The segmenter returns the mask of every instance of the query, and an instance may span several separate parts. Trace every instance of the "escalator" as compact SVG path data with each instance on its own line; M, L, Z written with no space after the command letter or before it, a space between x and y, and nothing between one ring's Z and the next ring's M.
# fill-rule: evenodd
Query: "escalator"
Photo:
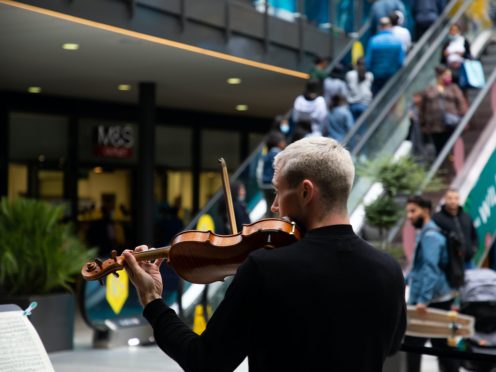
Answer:
M444 164L454 168L456 173L454 177L447 179L448 186L459 190L461 203L474 221L478 236L479 246L474 258L476 263L480 264L486 259L493 240L496 229L496 221L492 213L496 200L494 169L496 162L496 106L495 102L496 84L496 40L491 40L486 47L480 59L487 77L485 87L480 90L473 90L468 93L470 108L430 168L427 176L419 191L421 191ZM429 193L425 196L439 204L442 197L442 193ZM448 160L451 152L453 154L452 160Z
M434 67L439 64L442 49L450 25L463 20L470 26L476 25L470 21L470 16L468 11L470 3L466 1L462 5L449 3L454 7L446 10L448 14L455 13L452 17L438 20L416 47L417 51L413 56L409 56L406 64L401 71L390 80L384 89L374 101L371 108L356 124L345 140L345 144L350 150L355 161L368 160L380 157L388 157L407 154L410 148L404 146L409 128L408 112L414 94L424 89L434 81ZM373 179L357 176L349 201L349 209L355 229L359 231L363 224L364 214L364 202L369 203L380 194L380 190L371 191L375 183ZM469 29L464 35L473 41L482 34L483 29L475 27Z

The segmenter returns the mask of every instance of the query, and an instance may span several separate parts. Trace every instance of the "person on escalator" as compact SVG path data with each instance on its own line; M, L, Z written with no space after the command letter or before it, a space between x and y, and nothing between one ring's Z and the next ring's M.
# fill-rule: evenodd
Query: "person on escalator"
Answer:
M427 30L432 26L442 13L445 6L446 6L447 0L417 0L412 2L412 13L415 23L415 41L418 41Z
M321 136L324 128L327 122L327 106L325 100L321 94L321 85L319 81L313 80L309 80L306 85L304 93L300 95L295 99L292 112L292 120L296 123L300 121L311 121L312 130L312 134L316 136Z
M354 121L358 120L361 114L366 111L372 99L372 92L371 87L374 79L373 74L366 69L364 58L359 58L356 62L353 70L347 72L345 77L349 93L347 97L351 113L352 113Z
M250 224L251 222L249 214L247 208L245 200L246 200L246 189L244 184L240 181L236 181L230 185L231 189L233 208L236 225L238 232L241 232L244 224ZM232 234L230 226L226 208L225 203L220 203L219 206L218 211L222 221L223 225L218 233L223 234Z
M403 65L405 55L401 41L397 36L393 35L391 22L388 17L380 18L380 31L369 40L365 56L366 68L373 74L374 78L372 85L372 92L375 97L382 88L388 81Z
M267 152L263 159L261 186L267 206L267 210L266 217L276 217L269 209L272 204L275 197L274 188L272 184L272 180L274 173L273 165L276 155L286 147L286 141L283 135L280 132L272 131L268 134L266 142Z
M471 48L470 43L466 37L461 34L460 25L454 23L450 28L448 38L442 49L441 63L447 66L451 70L453 83L459 85L460 70L465 59L472 59Z
M127 272L138 291L140 301L144 308L144 316L152 325L157 345L187 371L225 372L234 370L247 357L250 371L332 371L381 372L386 357L399 349L406 327L405 287L401 267L394 258L370 245L355 234L350 223L347 205L354 178L354 166L350 153L335 140L324 137L309 137L290 144L275 157L273 184L277 194L272 207L273 212L296 222L304 234L301 239L287 246L274 249L259 249L252 252L238 269L222 301L208 322L205 331L200 335L194 333L161 298L163 283L158 270L163 259L151 263L142 261L138 263L130 250L124 251ZM134 252L147 251L147 246L138 246Z
M326 131L327 136L336 140L341 143L351 129L354 123L353 117L351 112L347 103L346 97L337 95L332 97L331 103L329 111L328 122L328 127Z
M458 86L452 83L451 71L445 65L440 65L435 68L436 83L427 87L424 91L420 92L421 102L419 112L419 119L422 132L425 138L424 142L431 141L434 145L438 156L456 127L468 110L468 104L462 92Z
M333 96L339 95L347 98L349 93L347 85L344 80L345 78L346 70L343 65L339 64L329 73L329 75L323 82L323 96L327 105L331 105L331 100Z
M403 14L406 14L405 6L401 0L377 0L374 1L370 10L370 29L372 36L380 30L380 20L384 17L388 17L391 13L395 11L399 11Z
M404 15L400 11L396 11L388 15L391 21L392 27L392 32L395 36L401 40L405 54L407 54L410 49L412 44L411 41L411 36L410 32L407 28L402 26L404 21Z

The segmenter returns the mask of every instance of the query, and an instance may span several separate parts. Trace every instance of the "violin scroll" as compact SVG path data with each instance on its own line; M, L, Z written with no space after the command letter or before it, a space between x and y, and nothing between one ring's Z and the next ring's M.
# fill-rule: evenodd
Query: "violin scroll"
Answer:
M94 261L86 263L81 270L82 277L86 280L102 280L106 275L112 274L117 277L119 277L117 271L122 270L125 265L125 260L124 256L117 256L117 253L114 249L111 253L111 258L104 261L97 258ZM170 247L162 247L164 248L151 249L147 251L134 253L134 257L139 261L146 260L152 260L163 257L167 257L168 258Z

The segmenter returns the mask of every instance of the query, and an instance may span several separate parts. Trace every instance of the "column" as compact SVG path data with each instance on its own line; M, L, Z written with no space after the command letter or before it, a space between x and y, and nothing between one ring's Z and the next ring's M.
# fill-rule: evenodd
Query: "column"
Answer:
M78 172L79 168L78 161L78 151L79 147L78 138L78 119L75 117L70 117L68 125L68 137L64 173L64 199L70 203L70 218L73 223L77 223L78 207Z
M199 211L199 205L200 183L201 161L201 132L199 128L193 128L192 149L192 191L193 195L192 216L193 218Z
M9 119L8 110L6 106L0 103L0 198L8 195L8 179L9 137Z
M155 83L147 82L143 82L139 84L138 132L139 132L137 183L135 191L137 204L135 209L136 211L136 220L135 220L137 243L150 245L153 245L154 211L154 197L153 193L155 160L155 126L156 104L156 88Z

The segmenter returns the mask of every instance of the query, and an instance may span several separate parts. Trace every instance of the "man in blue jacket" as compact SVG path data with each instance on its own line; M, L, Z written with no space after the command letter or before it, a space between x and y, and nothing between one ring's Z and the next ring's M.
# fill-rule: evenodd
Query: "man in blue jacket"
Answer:
M408 199L406 209L407 218L419 232L411 270L407 277L407 283L409 287L409 294L408 305L415 305L418 312L423 313L427 312L427 307L445 310L450 310L453 300L453 292L449 285L445 274L441 268L448 263L448 255L445 238L441 231L431 218L431 202L419 196L415 196ZM407 353L407 372L420 372L421 354ZM440 371L449 372L459 371L458 361L447 358L439 358ZM428 339L407 336L404 344L423 346ZM447 339L431 339L432 346L441 349L448 349Z
M392 27L390 19L387 16L379 20L380 25L378 33L370 39L365 56L365 62L368 71L372 72L374 78L372 86L372 92L374 97L387 82L403 65L405 55L402 43L400 39L392 33Z

